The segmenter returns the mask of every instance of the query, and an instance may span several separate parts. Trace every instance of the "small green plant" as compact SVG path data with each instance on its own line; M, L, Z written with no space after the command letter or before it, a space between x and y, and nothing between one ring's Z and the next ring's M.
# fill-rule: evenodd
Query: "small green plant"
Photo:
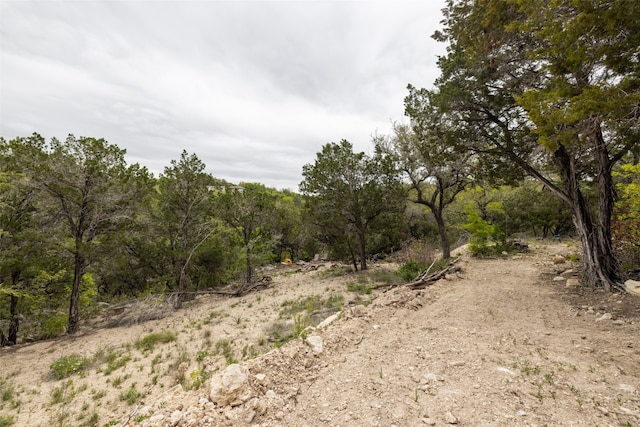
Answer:
M220 354L224 357L226 362L228 365L232 364L237 363L235 356L232 349L231 343L228 339L223 339L218 341L215 346L216 354Z
M144 396L144 394L140 392L136 389L136 385L134 382L127 391L122 392L119 396L120 401L123 401L130 405L134 404Z
M196 360L199 362L203 361L204 359L210 355L208 351L198 351L196 354Z
M166 330L156 333L152 333L148 335L137 341L136 340L135 346L136 348L145 352L154 350L156 344L161 343L166 343L171 342L176 340L177 336L175 332Z
M13 416L9 415L0 415L0 427L10 427L14 425L15 423L15 419Z
M107 375L120 368L126 366L127 362L131 361L131 356L127 355L120 356L115 350L111 350L107 356L107 366L104 370L104 374Z
M50 369L52 370L54 378L58 380L66 378L73 374L83 371L89 364L89 359L76 353L70 355L61 357L57 359L50 365Z
M71 402L74 398L76 394L72 379L64 382L58 387L54 388L51 393L51 405L62 403L66 404Z
M346 289L350 292L354 292L360 294L371 294L372 292L372 288L370 287L365 283L358 283L348 282L346 285Z
M301 337L302 339L306 339L306 329L310 324L310 320L308 315L303 315L302 313L298 313L294 318L294 322L293 335L296 337Z
M125 377L119 376L114 378L113 379L111 382L113 387L118 388L121 386L125 379L123 378Z

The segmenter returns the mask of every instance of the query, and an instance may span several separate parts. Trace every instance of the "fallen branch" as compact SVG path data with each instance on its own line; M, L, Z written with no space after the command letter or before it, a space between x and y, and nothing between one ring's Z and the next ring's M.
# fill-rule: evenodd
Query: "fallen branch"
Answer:
M413 281L406 284L409 288L414 289L422 289L433 284L447 275L458 272L462 270L460 266L456 265L458 258L454 258L449 262L447 267L435 273L429 274L429 269L420 275Z
M434 283L443 278L448 274L459 272L463 269L456 264L459 258L452 258L447 264L445 268L434 273L428 274L435 263L435 261L423 272L418 275L413 281L402 284L382 284L371 287L372 289L387 288L384 292L399 286L406 286L412 289L422 289L433 284Z

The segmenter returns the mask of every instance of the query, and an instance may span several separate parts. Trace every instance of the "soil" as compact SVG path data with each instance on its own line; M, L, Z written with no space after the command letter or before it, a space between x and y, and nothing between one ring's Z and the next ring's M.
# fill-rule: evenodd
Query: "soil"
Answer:
M188 426L449 426L640 426L640 296L612 294L566 285L577 265L557 258L558 253L571 260L578 249L570 244L538 241L530 245L530 253L495 259L472 259L462 249L458 263L463 270L419 291L404 286L382 287L370 294L347 293L345 283L359 283L356 274L332 274L331 264L316 265L313 269L289 266L268 272L273 279L269 288L240 298L206 295L163 318L129 326L105 327L112 320L102 316L76 336L18 346L0 351L0 414L13 418L16 426L95 425ZM321 329L311 329L277 349L269 341L275 325L283 322L283 304L315 294L320 298L343 294L347 301L336 321ZM220 380L229 370L219 342L225 340L245 379L238 395L215 403L208 383ZM61 381L53 378L50 367L55 360L76 353L94 361L91 366ZM177 339L146 351L136 348L135 343L152 332L173 331ZM129 359L109 372L108 358L98 355L113 353L112 361ZM210 374L202 388L193 383L203 371ZM371 270L395 269L397 265L377 262Z

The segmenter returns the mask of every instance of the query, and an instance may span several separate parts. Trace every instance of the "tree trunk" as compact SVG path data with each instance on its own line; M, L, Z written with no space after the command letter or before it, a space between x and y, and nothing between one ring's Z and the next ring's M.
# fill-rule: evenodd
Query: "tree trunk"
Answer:
M606 291L610 291L617 287L621 277L620 267L612 250L610 225L613 202L612 186L608 188L611 182L610 166L605 153L596 154L595 160L599 175L608 173L608 177L598 176L599 194L599 210L598 221L594 222L591 209L580 188L574 160L564 147L560 146L554 154L562 176L570 202L575 227L582 244L582 252L584 268L582 275L582 283L591 287L603 287Z
M359 232L358 234L359 246L359 250L361 261L360 263L361 267L361 271L363 271L367 270L366 253L366 237L364 232Z
M74 258L74 268L73 283L71 292L68 323L67 332L69 334L74 334L78 332L79 328L79 300L80 288L84 267L84 258L77 252Z
M9 325L8 334L6 338L6 345L13 345L17 344L17 339L19 327L19 318L17 309L19 300L18 296L12 294L10 297L10 320Z
M442 259L447 259L451 257L451 250L449 237L446 228L443 217L442 212L436 209L437 210L432 210L432 212L436 221L441 241L442 255Z
M251 284L252 280L252 276L251 255L251 249L247 244L246 253L246 282Z

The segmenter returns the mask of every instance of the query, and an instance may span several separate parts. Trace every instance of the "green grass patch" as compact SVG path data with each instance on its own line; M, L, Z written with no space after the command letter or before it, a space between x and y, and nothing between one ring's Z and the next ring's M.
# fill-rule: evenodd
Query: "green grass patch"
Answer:
M16 421L14 417L10 415L0 415L0 427L10 427L14 425Z
M122 392L119 396L119 400L125 402L130 405L134 405L136 403L142 398L143 398L145 394L141 392L136 389L136 385L134 382L127 391Z
M176 340L177 336L175 332L166 330L159 332L150 334L135 342L135 347L143 352L152 351L158 343L166 343L171 342Z
M79 373L86 369L90 364L90 360L87 358L76 353L70 355L61 357L54 361L50 366L54 377L58 380L66 378L74 374Z

